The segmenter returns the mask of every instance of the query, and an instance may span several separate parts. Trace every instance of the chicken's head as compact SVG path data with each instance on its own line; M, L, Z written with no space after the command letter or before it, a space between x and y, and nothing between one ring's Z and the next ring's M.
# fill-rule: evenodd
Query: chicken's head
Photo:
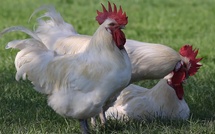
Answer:
M179 52L182 57L182 61L177 64L175 70L173 71L173 75L170 81L171 85L175 90L177 95L180 100L182 99L184 94L183 87L183 81L185 81L188 77L189 76L193 76L198 70L202 65L198 62L202 60L202 58L196 58L197 54L198 54L198 50L194 49L192 49L192 46L188 45L183 45Z
M198 62L202 60L202 58L196 58L196 57L198 53L198 49L192 49L192 46L188 45L184 45L183 48L182 46L179 52L180 54L184 59L185 60L184 62L185 64L184 65L187 69L188 70L188 74L189 76L193 76L198 70L202 65Z
M120 30L123 29L128 22L128 17L127 17L125 12L123 12L121 6L120 7L119 11L117 11L117 8L115 4L112 5L114 5L113 10L109 1L108 3L108 10L107 10L102 3L101 6L102 4L103 11L101 12L97 10L97 14L96 19L100 25L107 21L107 23L105 27L108 32L112 34L113 40L114 40L116 44L119 49L123 49L125 44L126 40L124 33Z

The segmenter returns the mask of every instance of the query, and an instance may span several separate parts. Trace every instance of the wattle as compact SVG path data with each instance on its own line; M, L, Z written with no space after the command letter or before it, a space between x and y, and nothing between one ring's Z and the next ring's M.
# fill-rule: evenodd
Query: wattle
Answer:
M123 49L124 47L124 45L126 41L125 35L120 29L116 29L118 30L113 31L112 36L113 34L113 38L116 44L119 49Z
M183 85L181 84L179 85L173 85L173 87L175 90L177 96L179 100L182 100L184 95Z
M184 70L182 69L184 68L180 68L177 72L174 72L174 74L171 81L172 81L172 85L175 90L177 96L179 100L182 100L183 98L184 92L182 83L186 78L186 74Z

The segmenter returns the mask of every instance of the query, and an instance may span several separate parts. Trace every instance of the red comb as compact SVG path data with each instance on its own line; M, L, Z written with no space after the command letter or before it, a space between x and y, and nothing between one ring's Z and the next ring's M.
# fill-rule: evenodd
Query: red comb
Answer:
M124 14L121 7L121 5L119 10L117 13L117 8L115 4L112 5L114 5L114 9L112 9L112 7L109 1L108 4L108 10L105 8L103 4L101 4L103 9L103 12L101 12L97 10L97 14L98 14L96 17L96 19L100 25L108 18L114 19L118 24L122 25L126 25L128 22L128 16L127 18L125 11Z
M191 66L189 70L189 75L191 76L195 74L202 65L198 63L198 62L202 60L202 58L196 58L196 57L198 53L198 49L196 50L197 49L192 49L192 46L188 45L184 45L184 47L183 45L179 52L181 56L182 55L184 57L186 57L190 60Z

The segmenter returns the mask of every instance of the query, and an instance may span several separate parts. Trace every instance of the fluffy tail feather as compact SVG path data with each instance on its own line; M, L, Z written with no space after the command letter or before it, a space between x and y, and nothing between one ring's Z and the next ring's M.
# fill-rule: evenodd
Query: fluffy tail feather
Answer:
M63 19L60 14L60 13L57 12L53 6L48 5L46 6L42 6L34 11L31 15L29 19L29 23L31 19L36 13L37 13L43 10L47 10L49 12L47 12L42 16L38 18L38 20L43 19L41 18L47 17L49 18L58 25L63 24L65 23Z
M37 13L43 10L47 10L47 12L43 15L41 17L37 18L38 23L38 27L36 28L35 33L40 37L44 44L46 44L49 49L53 49L53 44L58 40L62 38L65 38L72 35L76 35L77 33L71 24L65 22L60 14L60 13L57 12L53 6L43 6L38 9L34 11L29 20ZM44 18L49 18L45 20Z
M29 80L34 84L36 90L43 93L47 94L50 92L50 88L47 86L49 88L43 88L45 83L46 77L45 72L47 71L47 67L49 63L54 57L54 52L48 49L37 35L33 32L28 29L21 26L16 26L18 27L11 27L4 30L0 33L0 36L9 32L16 31L20 31L25 33L32 37L32 38L27 39L23 40L16 40L12 41L7 44L6 49L13 48L21 50L17 53L15 60L15 64L17 72L16 74L16 78L17 82L20 78L26 79L26 75L27 75Z
M5 34L11 32L15 31L19 31L23 32L27 34L33 38L37 40L42 41L40 39L35 33L28 29L22 26L13 26L15 27L10 27L5 29L0 33L0 37Z

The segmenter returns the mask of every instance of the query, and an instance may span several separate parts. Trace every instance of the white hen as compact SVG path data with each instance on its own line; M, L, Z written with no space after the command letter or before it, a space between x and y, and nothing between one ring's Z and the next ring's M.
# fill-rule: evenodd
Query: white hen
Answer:
M190 110L185 100L184 99L180 100L178 98L176 94L174 89L169 85L167 80L166 79L162 79L151 89L144 88L140 86L132 84L125 88L118 97L114 105L107 110L106 113L107 118L120 119L118 120L131 119L139 119L137 120L146 119L152 119L156 117L160 117L172 119L188 119Z
M159 81L153 88L149 89L138 86L132 84L125 88L120 94L114 104L114 106L110 107L106 112L107 118L113 118L121 120L126 119L152 119L156 117L160 117L170 119L188 119L190 110L183 96L184 94L182 82L186 79L186 71L182 67L178 71L174 71L167 76ZM195 74L201 65L199 62L202 58L195 59L198 51L192 50L192 46L184 45L179 52L191 62L191 66L188 71L188 75L191 76Z

